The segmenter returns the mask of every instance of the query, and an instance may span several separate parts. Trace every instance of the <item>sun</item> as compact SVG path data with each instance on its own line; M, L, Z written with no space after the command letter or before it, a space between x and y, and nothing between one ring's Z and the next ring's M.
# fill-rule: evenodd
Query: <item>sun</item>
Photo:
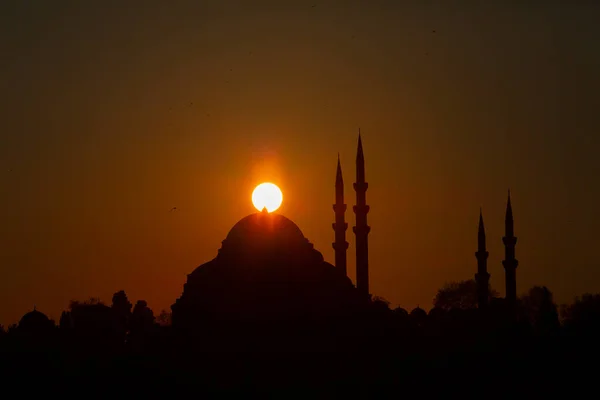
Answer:
M255 207L258 211L262 211L266 208L267 212L272 212L278 209L281 205L283 198L282 193L278 186L270 182L262 183L255 188L252 194L252 202Z

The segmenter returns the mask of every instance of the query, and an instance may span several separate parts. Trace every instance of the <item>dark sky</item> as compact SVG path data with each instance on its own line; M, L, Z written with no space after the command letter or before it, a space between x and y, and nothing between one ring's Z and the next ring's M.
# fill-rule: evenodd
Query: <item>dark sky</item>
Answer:
M519 294L534 284L548 285L561 304L586 291L600 291L600 265L596 259L600 240L600 112L600 6L591 1L318 1L56 1L2 1L0 8L0 322L8 325L34 306L57 319L70 300L97 297L109 301L113 292L125 288L132 301L145 298L156 312L169 307L180 294L187 273L215 256L222 240L237 220L254 211L249 197L255 184L271 180L283 188L284 202L280 212L294 220L330 263L336 155L341 154L349 211L354 203L353 188L357 129L361 127L367 167L372 292L404 307L429 307L437 289L447 281L472 278L476 270L476 234L479 209L482 205L488 234L490 283L504 294L502 231L507 189L512 190L517 244ZM349 268L354 279L354 238L349 228ZM346 216L351 227L355 220L351 211Z

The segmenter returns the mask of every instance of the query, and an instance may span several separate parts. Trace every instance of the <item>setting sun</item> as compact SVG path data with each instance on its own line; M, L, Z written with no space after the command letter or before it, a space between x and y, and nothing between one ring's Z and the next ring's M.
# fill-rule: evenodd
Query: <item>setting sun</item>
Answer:
M266 208L267 212L272 212L276 210L281 206L282 200L282 193L278 186L272 183L267 182L259 185L255 188L252 194L252 202L255 207L259 212Z

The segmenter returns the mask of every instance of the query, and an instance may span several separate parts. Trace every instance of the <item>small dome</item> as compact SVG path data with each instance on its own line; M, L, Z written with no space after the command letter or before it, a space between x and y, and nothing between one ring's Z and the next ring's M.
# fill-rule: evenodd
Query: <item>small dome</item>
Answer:
M427 312L418 306L417 307L413 309L410 313L410 316L413 318L424 319L427 317Z
M52 322L45 314L34 309L34 310L25 314L21 319L18 325L20 329L27 330L35 330L44 329L50 326Z
M409 314L408 311L401 307L398 307L393 310L392 310L394 314L395 315L402 318L407 317L408 317Z

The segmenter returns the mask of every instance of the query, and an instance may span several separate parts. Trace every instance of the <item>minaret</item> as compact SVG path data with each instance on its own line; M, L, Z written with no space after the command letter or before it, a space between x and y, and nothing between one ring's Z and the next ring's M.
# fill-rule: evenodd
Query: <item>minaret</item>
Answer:
M332 245L335 251L335 266L341 270L347 276L347 255L348 243L345 236L348 225L345 221L345 214L347 206L344 202L344 187L340 159L338 154L337 170L336 174L335 193L336 203L332 206L335 213L335 223L331 224L335 233L335 241Z
M483 309L488 306L489 294L489 281L490 275L487 271L487 261L489 254L486 248L486 238L484 225L481 208L480 210L478 236L478 249L475 253L478 268L475 276L475 280L477 284L477 294L478 308Z
M370 208L366 203L366 192L368 188L368 184L365 180L365 164L360 131L359 129L358 145L356 163L356 180L354 187L356 194L356 204L353 208L356 218L356 225L353 229L356 237L356 286L359 292L365 296L369 296L368 252L368 235L371 229L367 224L367 214Z
M514 235L514 226L512 209L510 195L510 189L508 192L508 197L505 220L505 235L503 238L503 242L505 246L505 258L502 263L505 270L505 278L506 292L505 297L509 306L514 307L516 302L516 269L518 265L518 262L515 257L515 247L517 239Z

